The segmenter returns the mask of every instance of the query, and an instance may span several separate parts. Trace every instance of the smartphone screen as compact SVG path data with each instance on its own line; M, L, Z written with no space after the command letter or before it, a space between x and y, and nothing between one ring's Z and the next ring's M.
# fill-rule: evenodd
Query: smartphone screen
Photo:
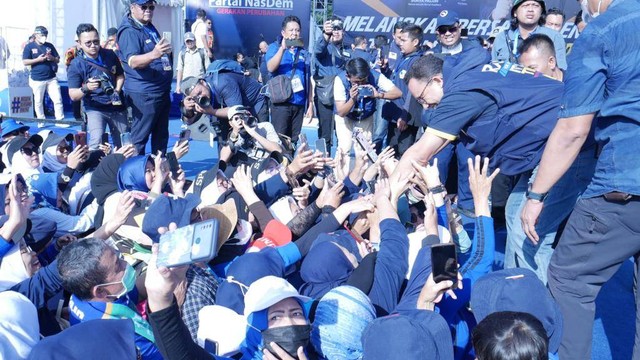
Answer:
M170 151L172 152L168 152L166 156L168 164L169 164L170 170L174 179L176 178L179 170L180 170L180 166L174 151Z
M128 131L127 133L123 133L120 135L121 141L121 146L133 145L132 144L131 135Z
M326 143L325 139L321 138L322 139L318 139L315 144L316 146L316 150L322 153L324 157L327 154Z
M303 143L308 144L308 140L306 136L306 134L300 133L298 137L298 141L299 145L302 145Z
M191 130L189 129L185 129L180 132L179 139L180 142L185 141L189 141L191 134Z
M457 284L458 278L457 279L458 267L455 244L451 243L446 244L436 244L431 247L432 271L434 281L437 283L443 281L449 280L453 282L453 289L457 288Z
M210 260L217 254L218 232L219 224L217 218L208 220L182 227L170 232L161 235L159 242L159 249L157 261L158 266L172 267L190 264L197 262L205 262Z
M87 135L86 132L80 131L78 133L74 134L74 139L77 145L78 146L82 146L87 145L86 138Z
M101 142L102 144L109 143L109 133L106 133L106 132L102 134Z
M162 38L164 38L165 39L167 43L171 44L172 41L171 34L172 36L171 32L165 31L162 34Z

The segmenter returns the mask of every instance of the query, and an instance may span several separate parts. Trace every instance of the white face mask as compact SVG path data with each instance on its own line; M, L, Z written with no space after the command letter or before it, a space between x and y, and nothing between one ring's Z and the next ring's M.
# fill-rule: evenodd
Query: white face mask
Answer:
M47 36L41 35L37 35L36 38L37 42L41 44L44 44L47 40Z
M582 17L584 22L587 24L592 21L597 17L600 15L600 9L602 2L602 0L598 1L597 11L593 14L590 13L588 4L589 0L582 0L581 3Z

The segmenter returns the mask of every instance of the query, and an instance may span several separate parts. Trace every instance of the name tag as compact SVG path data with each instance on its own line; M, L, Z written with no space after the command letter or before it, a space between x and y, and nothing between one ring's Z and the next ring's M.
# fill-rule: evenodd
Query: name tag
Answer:
M406 74L406 70L401 70L399 73L399 77L400 79L404 79L404 78Z
M351 54L349 52L345 51L342 53L344 57L350 58L351 56Z
M292 87L292 91L295 93L299 92L304 90L301 79L297 76L294 76L291 81Z
M397 58L397 54L394 52L389 52L388 57L391 59L396 60Z
M146 40L145 41L146 44L151 43L151 39L148 39Z
M32 49L31 52L32 50L32 54L34 54L34 55L38 53L38 49Z

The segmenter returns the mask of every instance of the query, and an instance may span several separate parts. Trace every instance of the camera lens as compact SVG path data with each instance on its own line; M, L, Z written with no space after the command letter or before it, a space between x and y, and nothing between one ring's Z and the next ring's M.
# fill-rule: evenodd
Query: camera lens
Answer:
M210 98L205 96L201 96L197 98L197 102L202 108L210 106L211 102Z

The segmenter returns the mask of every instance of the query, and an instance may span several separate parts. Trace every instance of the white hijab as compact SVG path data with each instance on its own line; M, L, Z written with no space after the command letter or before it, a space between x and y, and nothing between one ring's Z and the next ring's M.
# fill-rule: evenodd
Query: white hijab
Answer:
M27 161L21 151L16 151L13 155L11 161L11 174L21 174L26 180L26 178L43 172L42 167L42 158L40 154L40 166L33 168Z
M60 162L57 157L57 143L55 146L51 146L46 149L44 149L42 167L47 169L51 172L63 172L67 165Z
M0 358L7 359L26 359L39 340L39 327L37 311L36 307L23 295L19 293L11 291L0 292L0 325L0 353Z
M29 278L27 271L20 252L20 246L17 242L12 248L0 261L0 291L4 291L17 284Z

